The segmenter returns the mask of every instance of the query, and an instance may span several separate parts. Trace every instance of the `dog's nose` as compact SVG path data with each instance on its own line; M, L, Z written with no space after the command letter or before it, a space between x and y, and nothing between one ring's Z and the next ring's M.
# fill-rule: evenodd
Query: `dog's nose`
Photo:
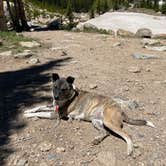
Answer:
M54 99L57 100L59 99L59 96L54 96Z

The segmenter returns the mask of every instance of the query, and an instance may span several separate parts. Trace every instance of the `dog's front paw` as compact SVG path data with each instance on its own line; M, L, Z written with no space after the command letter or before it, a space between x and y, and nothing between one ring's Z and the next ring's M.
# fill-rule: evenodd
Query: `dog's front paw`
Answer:
M80 117L75 117L74 119L79 122L81 121Z
M73 119L71 116L68 116L68 122L72 123Z

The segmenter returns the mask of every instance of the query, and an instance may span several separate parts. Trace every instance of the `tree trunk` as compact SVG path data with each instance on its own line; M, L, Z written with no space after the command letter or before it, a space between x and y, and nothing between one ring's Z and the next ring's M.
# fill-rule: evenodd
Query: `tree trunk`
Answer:
M7 26L6 19L4 14L3 1L4 0L0 0L0 31L7 31Z
M17 0L18 6L19 11L18 9L19 13L19 18L21 22L22 26L22 30L28 31L30 28L27 23L26 17L25 14L24 5L22 0Z
M15 29L17 32L21 32L22 30L19 19L19 15L18 11L19 13L19 9L18 5L17 0L12 1L14 2L14 23L13 23L15 27Z
M8 10L12 23L12 25L15 31L17 28L17 23L15 22L15 18L11 10L10 1L8 0L6 0Z

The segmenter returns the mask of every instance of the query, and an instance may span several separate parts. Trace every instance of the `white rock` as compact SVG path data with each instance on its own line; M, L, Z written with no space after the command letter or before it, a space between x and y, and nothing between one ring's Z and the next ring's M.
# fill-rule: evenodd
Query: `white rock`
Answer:
M29 42L31 41L26 41L28 42L21 42L19 43L21 46L30 48L37 47L41 46L41 44L35 41Z
M133 66L129 68L128 71L134 73L140 73L141 72L141 68L137 66Z
M48 142L44 142L39 145L39 149L43 152L45 152L51 150L52 146L52 144Z
M62 153L66 151L64 147L57 147L56 150L57 153Z
M131 55L136 59L156 59L159 58L155 55L145 54L139 53L135 53Z
M154 51L162 51L160 52L165 51L166 51L166 46L157 46L153 47L149 46L145 46L146 49Z
M89 87L91 89L96 89L98 87L97 84L90 84Z
M113 44L113 47L121 46L121 43L119 42L117 42Z
M14 55L14 58L22 59L31 57L33 55L31 51L32 50L25 50L22 52Z
M1 52L0 55L1 56L11 56L12 55L12 51L3 51L5 52Z
M151 39L144 38L143 40L142 38L141 44L142 42L143 46L148 45L152 46L157 45L161 44L160 43L160 41L159 40Z
M31 64L36 64L40 63L40 60L37 58L32 58L27 62Z

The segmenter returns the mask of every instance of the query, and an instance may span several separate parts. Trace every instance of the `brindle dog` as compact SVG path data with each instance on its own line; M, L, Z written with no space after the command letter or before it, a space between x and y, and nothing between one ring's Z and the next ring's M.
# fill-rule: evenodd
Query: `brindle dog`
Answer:
M60 78L58 74L54 74L52 75L53 83L53 95L54 105L56 108L58 112L61 119L64 118L69 118L69 120L75 119L78 120L82 120L92 122L93 126L100 131L100 135L96 137L93 141L93 144L98 144L105 138L109 135L109 131L105 129L108 128L109 129L120 136L126 141L127 145L127 154L130 156L133 150L133 145L132 141L130 137L126 132L122 130L123 124L123 122L130 123L128 124L135 125L144 125L152 127L154 127L153 123L150 122L145 120L135 120L130 118L126 115L118 104L112 99L111 98L96 94L76 89L74 85L73 86L74 78L70 76L66 78Z

